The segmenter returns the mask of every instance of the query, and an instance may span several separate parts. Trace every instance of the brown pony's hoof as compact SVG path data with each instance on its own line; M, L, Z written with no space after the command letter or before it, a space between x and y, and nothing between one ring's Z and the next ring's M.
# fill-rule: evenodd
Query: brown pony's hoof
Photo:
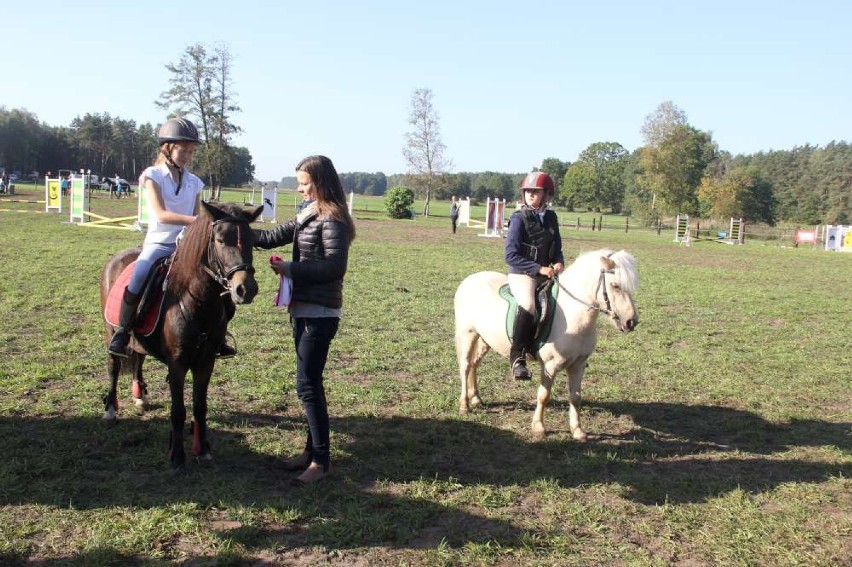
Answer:
M148 403L148 395L147 388L143 387L138 381L132 381L131 396L133 402L136 407L142 410L147 409Z

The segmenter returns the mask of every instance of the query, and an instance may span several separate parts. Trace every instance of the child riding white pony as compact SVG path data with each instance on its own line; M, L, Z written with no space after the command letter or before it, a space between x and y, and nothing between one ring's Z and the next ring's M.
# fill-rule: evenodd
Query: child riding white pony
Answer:
M594 350L597 338L596 320L599 312L609 316L614 325L623 332L633 331L639 323L633 296L639 284L635 258L625 251L599 250L583 254L565 270L554 284L559 287L552 327L543 345L532 354L541 364L541 378L532 425L533 434L536 439L544 438L544 410L549 401L554 378L561 369L567 369L569 380L569 424L573 439L584 442L587 437L580 424L579 415L582 382L587 360ZM460 412L464 414L481 403L478 391L476 370L487 351L493 349L504 357L509 357L512 345L506 330L506 320L509 303L498 295L499 288L508 281L506 274L495 272L478 272L467 277L459 286L455 295L455 339L461 382Z

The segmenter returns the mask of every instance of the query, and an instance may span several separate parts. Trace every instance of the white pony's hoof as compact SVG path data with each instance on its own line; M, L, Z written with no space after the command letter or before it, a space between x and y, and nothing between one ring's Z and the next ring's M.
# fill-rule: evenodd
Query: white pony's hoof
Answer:
M573 430L572 435L573 439L578 442L583 443L587 442L588 438L587 434L581 429L578 429L574 431Z
M133 380L131 387L131 394L132 400L134 404L137 408L144 409L147 405L148 399L146 390L137 380Z

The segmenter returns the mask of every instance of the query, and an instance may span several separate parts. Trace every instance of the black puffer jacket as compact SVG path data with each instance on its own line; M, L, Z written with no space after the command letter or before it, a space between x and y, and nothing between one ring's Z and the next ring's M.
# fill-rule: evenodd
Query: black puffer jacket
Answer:
M348 226L344 223L329 217L320 218L315 214L307 218L300 224L295 219L269 230L253 230L257 239L255 246L264 250L293 243L292 263L290 267L291 277L293 281L293 301L318 304L331 308L342 307L343 279L347 269L350 235Z

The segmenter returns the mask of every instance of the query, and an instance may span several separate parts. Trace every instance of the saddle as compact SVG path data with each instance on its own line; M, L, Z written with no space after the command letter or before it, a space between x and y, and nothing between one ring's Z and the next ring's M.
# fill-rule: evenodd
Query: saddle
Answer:
M136 322L133 329L133 333L139 336L150 336L156 328L162 313L163 303L168 274L171 266L172 256L166 256L155 263L144 282L137 310ZM118 325L120 309L124 292L131 278L136 262L135 260L125 268L110 289L105 308L104 316L107 323L114 326Z
M559 287L553 285L554 279L545 278L537 284L535 295L536 321L536 326L532 342L535 350L539 349L544 345L552 327L555 310ZM499 288L498 293L509 305L506 317L506 334L511 342L517 308L517 302L511 292L507 282Z

